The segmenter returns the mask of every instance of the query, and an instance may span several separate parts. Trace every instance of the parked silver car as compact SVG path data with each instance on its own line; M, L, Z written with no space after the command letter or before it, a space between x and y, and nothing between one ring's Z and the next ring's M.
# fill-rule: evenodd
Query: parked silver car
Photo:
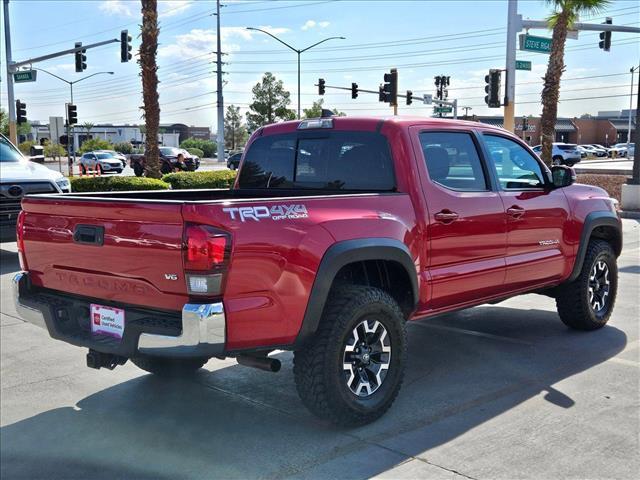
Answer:
M92 151L84 153L79 161L80 167L83 174L88 173L88 170L96 170L99 166L102 172L110 172L121 173L124 167L122 163L119 159L113 157L111 154L98 151Z
M127 160L125 155L114 150L96 150L95 152L101 153L105 153L109 154L113 157L121 161L123 168L125 168L127 163Z

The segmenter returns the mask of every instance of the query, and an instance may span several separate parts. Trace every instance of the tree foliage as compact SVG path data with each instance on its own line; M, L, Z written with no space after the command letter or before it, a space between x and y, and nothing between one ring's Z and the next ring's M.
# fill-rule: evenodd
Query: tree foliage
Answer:
M157 65L156 60L159 32L158 21L157 0L141 0L141 10L142 14L141 35L142 40L138 60L141 70L143 94L144 112L146 138L145 143L145 176L152 178L161 178L158 138L160 113L158 86Z
M200 149L203 153L203 158L213 158L214 154L216 151L216 143L210 140L199 139L191 137L181 142L180 147L187 150L193 148Z
M233 105L228 105L224 120L225 136L225 147L233 151L241 147L243 147L247 140L248 136L246 127L243 123L241 114L240 113L240 107Z
M112 144L106 140L99 138L92 138L83 142L79 149L79 153L83 154L90 151L99 150L112 150L114 149Z
M251 132L262 126L284 120L293 120L296 116L295 112L287 107L291 102L290 97L290 93L284 89L283 82L276 79L272 73L268 72L263 75L260 82L252 88L253 100L246 115L248 127Z
M550 165L552 161L552 144L555 138L555 126L556 122L561 78L565 69L564 54L567 33L579 15L597 13L609 4L610 0L546 0L554 7L554 11L549 18L549 24L553 27L552 42L547 71L544 77L544 84L541 96L543 108L541 119L541 138L542 146L541 157L545 163Z
M317 118L321 117L323 108L324 99L321 98L316 101L314 101L311 107L307 109L303 109L304 118ZM340 112L335 107L332 111L335 116L346 116L345 112Z
M47 143L44 147L44 156L50 158L59 158L66 155L65 149L62 145L55 143Z
M9 135L9 121L8 114L4 109L0 109L0 133L8 137Z

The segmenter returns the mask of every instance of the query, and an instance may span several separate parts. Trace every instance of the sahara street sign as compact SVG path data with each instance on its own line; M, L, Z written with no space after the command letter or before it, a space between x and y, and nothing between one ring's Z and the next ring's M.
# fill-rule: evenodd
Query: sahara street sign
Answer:
M37 74L37 70L28 70L24 71L20 71L13 74L15 83L32 82L36 81Z
M544 37L535 36L526 34L520 34L519 37L520 46L520 50L527 51L542 53L550 53L551 49L552 39Z
M515 69L518 70L522 70L531 71L532 69L532 63L533 62L529 61L516 60L515 65Z
M452 107L449 107L445 106L443 107L434 107L434 113L450 113L453 111Z

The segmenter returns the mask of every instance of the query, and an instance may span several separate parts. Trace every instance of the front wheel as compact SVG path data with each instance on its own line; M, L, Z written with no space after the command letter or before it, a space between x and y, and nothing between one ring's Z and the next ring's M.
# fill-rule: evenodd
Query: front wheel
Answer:
M302 401L309 410L320 418L342 426L355 426L367 424L379 418L389 409L398 394L403 379L407 353L405 320L397 302L385 292L373 287L348 285L334 288L329 297L318 328L313 339L294 352L294 375L297 389Z
M581 330L593 330L603 327L610 318L617 295L617 278L618 274L615 254L610 244L602 240L592 239L589 243L580 274L574 281L560 287L556 299L558 312L563 323L571 328Z
M208 358L196 357L198 358L175 358L157 357L146 355L139 355L130 359L136 366L148 372L161 376L170 377L174 377L192 375L204 365L208 360Z

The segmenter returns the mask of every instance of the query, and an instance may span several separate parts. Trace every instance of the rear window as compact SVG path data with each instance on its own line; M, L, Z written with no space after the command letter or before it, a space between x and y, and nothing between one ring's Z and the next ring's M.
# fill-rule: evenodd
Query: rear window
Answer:
M395 178L389 146L385 137L379 133L369 132L327 131L323 132L305 132L292 134L272 135L260 138L253 142L246 154L244 163L240 173L239 188L304 189L382 191L391 191L395 189Z
M575 150L577 146L575 145L568 144L565 144L561 145L557 145L558 149L566 151Z

